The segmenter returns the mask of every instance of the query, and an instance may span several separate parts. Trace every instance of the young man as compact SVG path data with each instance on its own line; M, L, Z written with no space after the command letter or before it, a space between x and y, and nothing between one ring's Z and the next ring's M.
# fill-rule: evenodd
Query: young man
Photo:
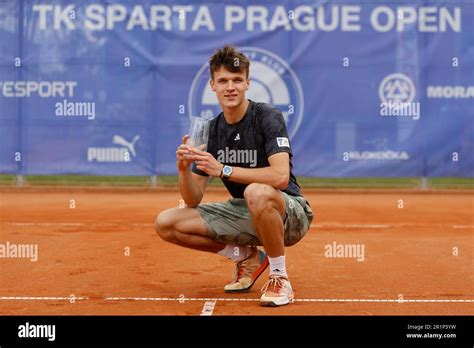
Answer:
M297 243L307 232L314 216L307 201L302 197L299 186L292 172L291 149L283 117L281 111L267 104L254 102L245 98L249 85L249 59L232 46L226 45L210 58L210 86L215 93L223 111L210 124L207 152L186 145L187 136L183 137L183 141L176 151L180 191L187 207L170 209L159 214L155 226L157 233L166 241L185 247L216 253L232 260L237 264L233 281L224 287L225 292L247 292L269 264L270 268L269 280L262 289L261 304L265 306L280 306L293 302L294 294L286 271L284 247ZM223 203L200 204L209 177L220 177L233 198ZM263 245L265 251L259 250L256 245Z

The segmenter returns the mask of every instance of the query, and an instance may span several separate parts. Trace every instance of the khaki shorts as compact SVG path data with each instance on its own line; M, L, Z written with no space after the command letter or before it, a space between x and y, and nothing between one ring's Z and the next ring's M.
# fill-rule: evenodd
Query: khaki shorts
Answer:
M249 210L245 199L235 198L231 198L227 202L200 204L196 208L205 222L208 228L216 233L215 240L222 243L241 246L250 245L262 245L253 227ZM284 223L285 234L284 239L285 246L290 246L302 239L309 229L314 216L311 207L304 197L294 196L281 192L284 198L286 207L286 217Z

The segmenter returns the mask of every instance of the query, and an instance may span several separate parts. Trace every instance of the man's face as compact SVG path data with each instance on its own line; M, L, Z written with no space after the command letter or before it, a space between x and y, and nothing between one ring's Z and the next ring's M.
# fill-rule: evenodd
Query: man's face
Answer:
M246 98L245 94L249 87L250 80L246 79L246 71L234 73L229 71L223 67L222 67L214 72L214 78L210 82L211 88L215 93L222 108L234 108L239 106Z

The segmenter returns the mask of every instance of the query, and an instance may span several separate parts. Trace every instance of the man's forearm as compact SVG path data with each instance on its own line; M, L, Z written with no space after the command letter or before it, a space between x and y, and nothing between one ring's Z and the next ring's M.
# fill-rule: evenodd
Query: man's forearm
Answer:
M289 173L285 169L276 167L276 168L269 166L270 167L256 168L249 168L233 167L233 172L229 180L232 181L245 184L257 183L266 184L271 186L277 189L283 190L287 188L289 180Z
M192 177L191 170L188 168L182 171L180 169L178 172L178 177L180 192L183 199L188 206L193 207L197 206L200 202L202 198L203 194L198 186L194 181Z

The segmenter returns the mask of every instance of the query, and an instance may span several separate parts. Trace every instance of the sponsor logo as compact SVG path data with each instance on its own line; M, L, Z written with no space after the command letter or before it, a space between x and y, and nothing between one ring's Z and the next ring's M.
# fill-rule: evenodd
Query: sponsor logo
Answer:
M86 117L90 120L95 120L95 102L69 102L66 98L62 102L55 103L55 112L56 116L63 117Z
M240 140L240 133L238 133L234 139L234 141L236 141Z
M467 99L474 98L474 86L444 86L427 86L427 98L435 98L442 99L440 98L451 99Z
M383 151L362 151L364 152L356 151L350 151L344 153L344 161L353 160L409 160L409 156L407 152L403 151L396 151L387 150Z
M415 95L415 87L412 80L407 76L403 74L399 73L395 73L387 76L383 79L379 86L379 97L383 103L387 103L390 101L394 103L409 103L414 101Z
M289 148L290 146L288 138L284 137L278 137L276 138L278 146L281 147L287 147Z
M135 147L136 142L140 139L140 135L136 135L130 143L123 137L119 135L114 135L112 140L113 144L120 145L123 147L89 147L87 153L87 158L88 162L127 162L131 161L131 156L134 157L137 155Z
M250 167L257 167L257 150L232 150L227 147L224 149L219 149L217 152L217 160L222 163L229 164L239 163L240 164L249 164Z
M251 81L249 89L246 95L248 99L258 102L264 102L273 105L281 110L286 123L290 139L295 135L299 128L303 119L304 105L303 89L297 76L289 64L283 59L272 52L261 48L253 47L242 47L241 50L250 59L251 63L249 77ZM188 100L188 109L191 115L210 119L219 114L221 110L216 96L209 86L209 67L206 62L199 70L193 80L190 90Z
M379 86L379 96L381 101L380 108L380 116L397 116L402 117L406 116L411 117L415 120L420 119L420 102L414 102L416 94L415 86L412 80L406 75L399 73L387 75L382 81Z
M74 92L77 85L77 81L0 81L0 93L5 97L29 97L33 95L37 95L42 98L67 97L74 97Z

